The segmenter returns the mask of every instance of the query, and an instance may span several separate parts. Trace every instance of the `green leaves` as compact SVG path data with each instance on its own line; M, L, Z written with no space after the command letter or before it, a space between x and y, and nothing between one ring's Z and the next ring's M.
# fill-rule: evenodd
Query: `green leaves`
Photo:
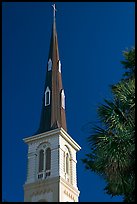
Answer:
M120 62L122 63L124 67L124 68L128 70L128 71L125 72L124 76L128 78L131 78L135 76L135 48L133 47L132 49L128 51L128 50L123 52L123 54L125 58L125 60Z
M127 70L126 74L126 78L121 80L120 82L116 84L111 86L111 90L113 95L113 100L104 100L104 104L100 105L97 111L100 123L100 126L94 126L92 135L88 137L88 142L91 148L91 152L88 154L86 154L86 158L82 160L85 165L86 169L93 171L102 176L106 180L107 184L105 191L113 196L118 195L123 195L124 201L129 202L134 201L134 190L135 186L134 182L135 178L135 74L135 50L134 48L129 51L124 52L125 60L121 62Z

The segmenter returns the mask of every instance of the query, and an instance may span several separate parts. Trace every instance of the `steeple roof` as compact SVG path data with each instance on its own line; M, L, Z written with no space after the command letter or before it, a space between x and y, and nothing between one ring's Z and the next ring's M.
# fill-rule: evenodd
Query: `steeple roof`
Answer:
M54 15L53 19L52 32L50 44L49 54L48 58L46 74L45 86L44 89L41 116L39 128L37 132L37 134L45 132L54 129L62 127L66 132L67 130L66 124L65 103L65 98L64 91L62 83L61 66L59 55L58 42L56 27L55 10L55 6L53 6L54 10Z
M56 19L55 18L53 19L52 32L50 44L49 58L53 59L51 60L54 61L59 60L59 54L58 45L58 41L56 27Z

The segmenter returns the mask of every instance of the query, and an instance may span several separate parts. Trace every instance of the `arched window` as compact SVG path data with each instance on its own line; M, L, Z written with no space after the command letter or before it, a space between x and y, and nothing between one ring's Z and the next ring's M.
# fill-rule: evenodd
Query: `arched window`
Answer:
M47 87L45 93L45 106L51 105L50 104L50 91L49 87Z
M69 181L67 182L72 183L72 168L71 157L71 153L68 147L65 145L65 147L64 151L65 149L64 154L64 174L66 181Z
M61 104L62 108L66 109L65 108L65 96L64 89L62 89L61 92Z
M50 170L51 168L51 149L49 148L47 148L46 153L46 170Z
M49 59L48 64L48 70L49 72L52 68L52 63L51 59Z
M65 158L66 166L66 173L69 174L69 155L70 154L66 153L66 160Z
M44 169L44 150L42 148L39 153L39 172L42 172Z
M73 184L73 172L72 157L71 150L66 144L64 147L64 179L71 184Z
M42 143L38 149L38 156L39 154L38 161L38 171L37 178L40 179L44 179L48 177L46 176L50 176L51 172L51 151L50 144L46 143L43 143L43 145Z

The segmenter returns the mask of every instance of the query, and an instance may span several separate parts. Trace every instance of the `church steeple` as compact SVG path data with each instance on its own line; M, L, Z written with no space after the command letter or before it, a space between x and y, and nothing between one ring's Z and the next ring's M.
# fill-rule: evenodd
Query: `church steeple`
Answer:
M73 139L67 132L65 110L65 98L64 91L62 83L61 68L61 64L59 56L58 41L56 28L55 9L55 5L53 5L54 10L51 40L50 45L49 54L47 62L46 76L43 97L40 125L38 130L36 134L30 137L24 138L24 142L28 145L27 168L27 177L26 181L24 185L24 202L78 202L79 192L77 185L77 174L76 167L77 161L76 156L76 152L80 150L81 148Z
M53 6L53 18L52 33L51 37L49 53L46 72L45 88L44 86L43 100L41 116L40 124L39 128L37 132L38 134L41 133L54 129L62 127L66 132L67 130L66 122L65 105L65 96L63 87L62 82L61 68L61 64L59 56L58 41L56 27L56 22L55 13L56 9L55 8L55 3Z

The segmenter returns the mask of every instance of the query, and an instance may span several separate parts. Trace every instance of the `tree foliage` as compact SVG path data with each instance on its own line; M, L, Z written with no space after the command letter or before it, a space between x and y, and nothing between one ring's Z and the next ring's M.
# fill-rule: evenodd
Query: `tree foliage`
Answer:
M104 100L105 103L99 106L97 111L99 119L100 126L94 126L92 135L89 136L88 140L91 150L89 154L86 154L86 158L82 159L83 163L84 163L86 168L102 176L105 180L107 184L105 188L105 192L113 196L119 195L123 196L125 202L131 202L135 201L134 192L135 194L135 49L133 48L129 51L123 52L125 60L121 62L126 70L124 77L120 82L116 84L111 86L111 91L113 96L113 100Z

